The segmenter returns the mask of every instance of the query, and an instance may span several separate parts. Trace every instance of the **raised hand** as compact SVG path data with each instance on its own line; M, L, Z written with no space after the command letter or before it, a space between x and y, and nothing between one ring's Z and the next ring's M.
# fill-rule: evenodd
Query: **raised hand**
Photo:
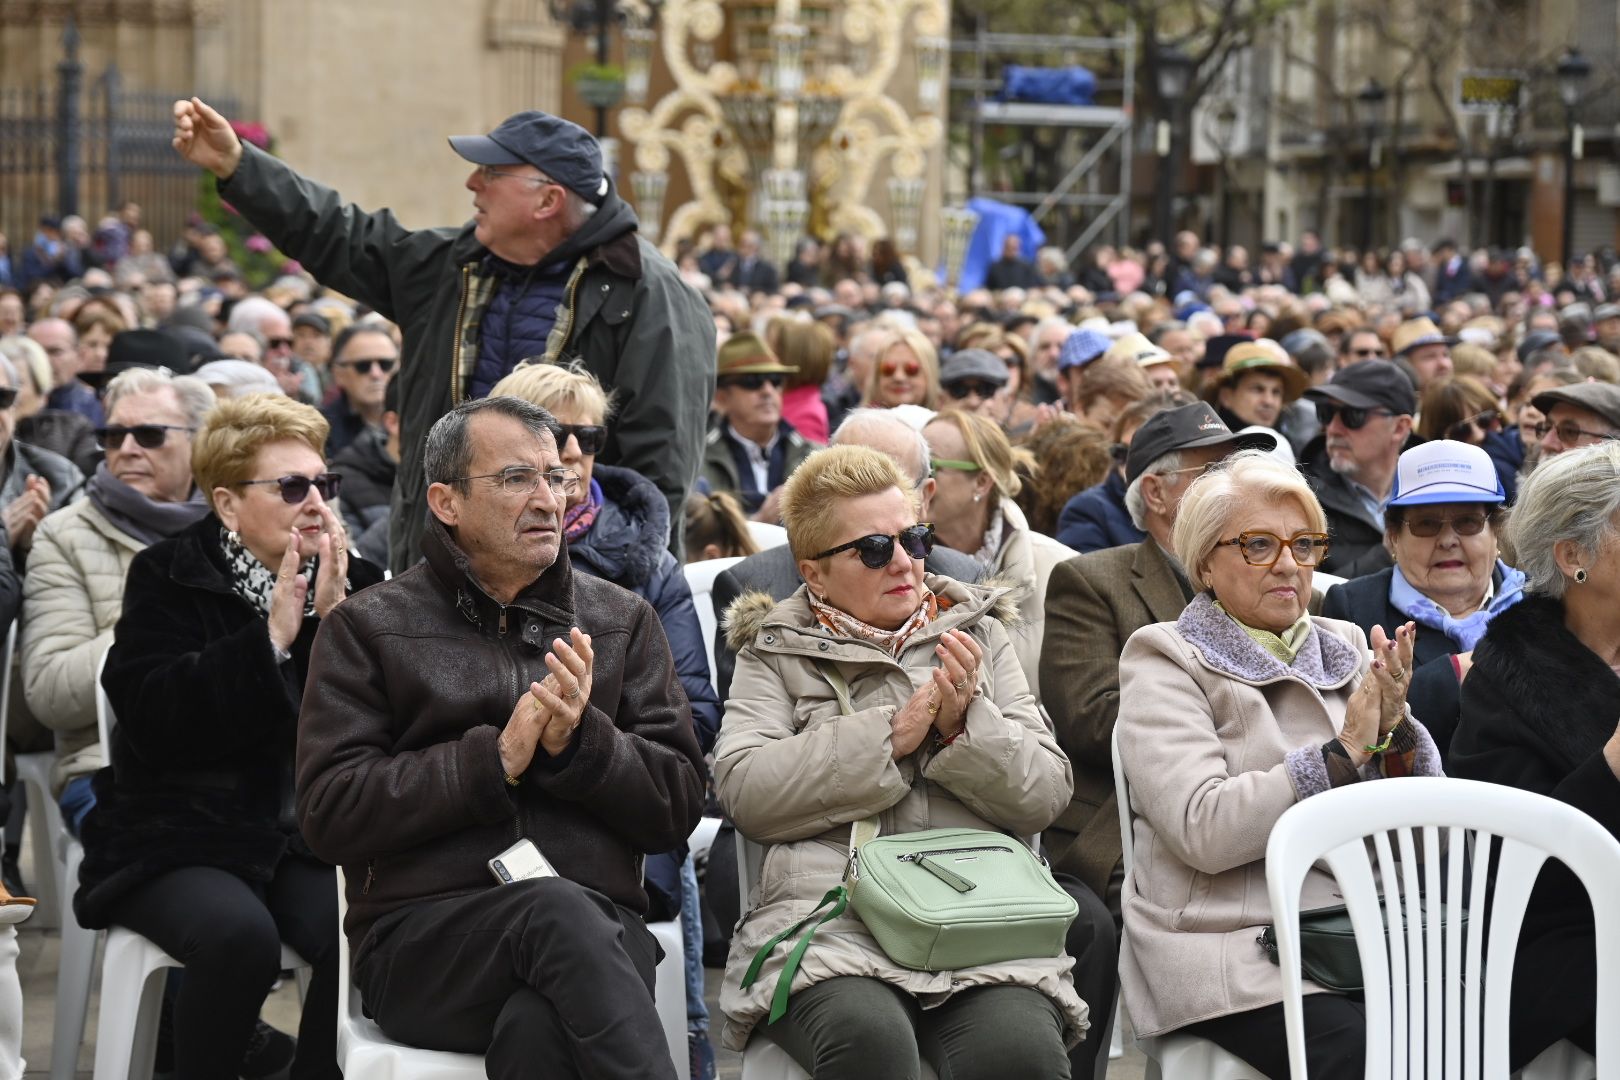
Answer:
M50 494L50 485L44 478L31 474L26 479L24 492L4 507L0 515L3 520L13 550L25 550L30 547L36 527L49 510Z
M516 702L508 721L498 737L498 748L502 770L510 777L519 777L530 765L547 719L544 707L539 700L540 683L536 682Z
M952 629L943 635L936 651L942 665L932 671L931 681L940 707L933 724L942 737L949 738L961 732L965 725L966 711L977 691L979 668L983 658L983 649L968 633Z
M228 179L235 172L243 153L241 141L225 118L199 98L193 97L188 100L178 100L173 105L174 125L173 146L183 157L221 179Z
M1371 641L1374 658L1371 675L1379 689L1381 701L1378 734L1383 737L1404 718L1407 693L1411 684L1414 664L1415 623L1409 622L1397 628L1392 641L1378 625L1373 627Z
M319 507L322 518L323 531L319 539L319 560L315 584L315 614L322 619L345 598L347 591L348 546L346 533L336 513L324 503Z
M271 644L282 652L289 651L299 632L304 614L309 582L301 573L300 540L298 532L289 530L289 543L278 569L267 619Z
M534 689L534 696L546 715L539 735L540 747L553 758L564 752L571 741L588 705L592 686L592 665L594 658L589 635L576 627L571 630L570 641L554 640L552 653L546 655L545 660L550 672Z

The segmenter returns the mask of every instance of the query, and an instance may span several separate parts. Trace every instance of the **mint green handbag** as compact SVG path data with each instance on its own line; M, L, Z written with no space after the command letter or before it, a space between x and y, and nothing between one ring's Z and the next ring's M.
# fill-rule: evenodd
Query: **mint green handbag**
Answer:
M777 980L769 1020L774 1023L785 1011L793 978L817 928L852 907L893 963L916 971L949 971L1012 960L1062 956L1068 927L1077 914L1077 903L1054 880L1046 863L1018 839L999 832L962 828L937 829L878 837L878 818L872 817L852 824L850 856L842 884L829 891L809 915L771 939L757 952L740 986L749 988L776 946L802 933ZM833 686L846 715L852 711L843 676L830 664L818 665Z

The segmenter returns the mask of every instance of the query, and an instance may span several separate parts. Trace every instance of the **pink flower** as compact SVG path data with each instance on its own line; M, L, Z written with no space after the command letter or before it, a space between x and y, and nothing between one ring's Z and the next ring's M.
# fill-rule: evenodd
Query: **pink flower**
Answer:
M262 234L255 234L244 240L244 245L248 251L260 254L267 253L272 250L272 243Z
M262 150L268 150L270 142L270 136L268 130L262 122L245 122L232 120L231 126L241 140L251 143Z

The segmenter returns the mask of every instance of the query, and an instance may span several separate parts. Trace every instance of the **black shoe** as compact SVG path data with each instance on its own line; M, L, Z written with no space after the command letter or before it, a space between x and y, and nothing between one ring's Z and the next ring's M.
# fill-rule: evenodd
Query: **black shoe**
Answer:
M296 1039L259 1020L256 1023L240 1066L240 1076L246 1080L256 1080L276 1074L286 1069L295 1057Z

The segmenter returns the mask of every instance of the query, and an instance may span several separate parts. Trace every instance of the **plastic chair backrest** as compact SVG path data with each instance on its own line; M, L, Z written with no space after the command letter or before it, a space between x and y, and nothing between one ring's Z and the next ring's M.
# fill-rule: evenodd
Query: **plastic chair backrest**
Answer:
M346 889L346 877L342 866L336 866L338 944L339 950L338 994L337 1016L340 1024L346 1019L360 1019L359 1009L351 1005L352 976L351 972L349 943L344 927L347 912Z
M787 534L785 528L779 525L754 521L749 521L748 526L750 534L757 548L762 551L772 548L785 545L787 541Z
M3 666L0 670L3 674L3 682L0 682L0 783L12 779L5 776L4 760L6 756L4 749L9 733L9 712L12 684L12 668L18 637L18 620L14 619L7 632L5 641Z
M712 597L714 582L719 573L741 561L741 557L728 557L687 563L682 570L692 595L708 660L711 686L717 681L715 650L715 633L718 623L718 614L715 610Z
M1507 1077L1512 972L1521 924L1539 869L1550 856L1566 864L1601 906L1620 894L1620 842L1588 815L1546 796L1477 781L1423 777L1352 785L1316 795L1290 808L1271 830L1266 857L1268 888L1279 948L1291 1069L1295 1078L1306 1077L1298 918L1302 886L1313 865L1324 862L1338 883L1354 928L1365 986L1367 1077ZM1597 919L1597 1016L1620 1016L1620 930L1611 919ZM1620 1070L1620 1025L1600 1022L1597 1033L1598 1076ZM1385 934L1378 880L1392 933ZM1465 889L1469 919L1463 927Z
M1129 800L1129 785L1122 765L1119 746L1119 733L1117 723L1111 735L1112 765L1116 789L1116 802L1120 822L1122 849L1122 869L1128 877L1132 865L1133 857L1134 839Z
M116 721L108 698L102 683L102 676L109 653L104 651L97 664L95 681L98 733L104 755L110 760L111 749L110 738L111 731Z

